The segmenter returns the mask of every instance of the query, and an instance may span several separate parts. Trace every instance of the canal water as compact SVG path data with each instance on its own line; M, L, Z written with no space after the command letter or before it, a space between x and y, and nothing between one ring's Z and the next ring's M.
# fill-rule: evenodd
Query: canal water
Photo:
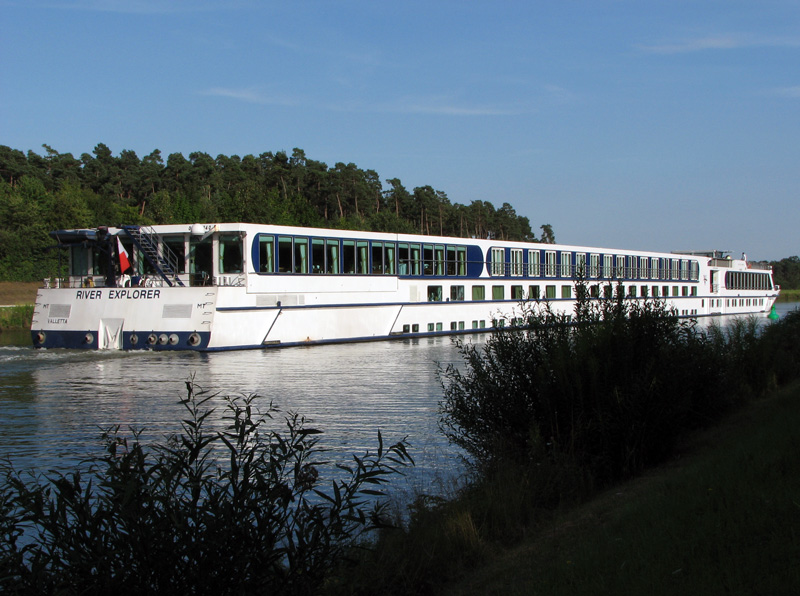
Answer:
M328 459L342 463L352 462L351 455L377 450L379 430L386 446L406 437L416 464L404 478L393 479L393 488L404 493L443 492L455 481L462 468L458 451L450 446L438 430L438 404L442 394L436 367L461 362L456 348L448 337L216 353L181 352L37 350L21 345L0 345L0 458L10 458L16 469L69 471L90 455L102 454L101 431L114 425L142 429L144 442L163 442L167 436L178 431L187 411L177 402L186 395L186 381L193 377L196 386L220 394L208 403L217 409L209 422L221 429L225 395L258 394L257 406L265 412L271 401L281 412L274 418L274 429L285 430L284 415L294 411L307 418L306 426L321 429L320 444L330 450ZM466 341L482 341L483 336L470 336Z
M197 386L223 395L258 394L257 404L265 411L271 402L283 412L296 412L308 419L308 426L322 429L321 445L331 450L329 459L347 464L351 455L375 450L379 430L386 445L407 437L416 465L405 478L393 481L393 489L408 496L421 492L445 493L464 471L458 452L438 431L438 405L443 393L437 377L437 367L461 362L458 351L449 337L218 353L33 350L27 333L19 336L0 335L8 343L0 346L0 458L10 458L17 469L70 471L88 456L102 454L101 431L113 425L143 429L144 442L161 442L169 435L178 431L186 410L177 402L186 395L186 381L193 377ZM222 426L223 399L217 396L208 403L217 408L211 423ZM798 307L798 303L782 303L775 307L781 315ZM482 342L485 336L467 336L466 341ZM276 430L282 427L281 413L275 420Z

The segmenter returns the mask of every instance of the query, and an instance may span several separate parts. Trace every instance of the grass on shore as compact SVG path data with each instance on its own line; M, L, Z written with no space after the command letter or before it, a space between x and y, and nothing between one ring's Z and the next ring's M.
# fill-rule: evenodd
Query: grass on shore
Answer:
M33 307L36 297L37 289L42 285L38 282L0 282L0 306L7 306L11 308L0 308L0 332L8 330L30 329L33 312Z
M42 286L41 282L14 282L2 281L0 284L0 305L21 305L32 304L35 302L37 291Z
M683 457L634 481L616 487L591 502L565 514L516 547L489 557L485 564L446 588L447 594L546 594L550 595L645 594L788 594L800 591L800 438L796 431L800 423L800 383L751 405L723 424L700 435Z

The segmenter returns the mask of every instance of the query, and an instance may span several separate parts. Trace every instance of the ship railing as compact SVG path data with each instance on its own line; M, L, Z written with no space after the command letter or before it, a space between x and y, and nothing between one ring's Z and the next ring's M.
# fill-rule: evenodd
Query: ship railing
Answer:
M62 277L43 278L42 287L45 289L82 289L103 288L108 287L104 276L98 275ZM163 287L168 285L160 276L128 276L125 275L116 277L116 288L134 287L136 288L153 287ZM185 286L182 282L179 286Z
M220 275L214 278L214 285L218 286L241 287L245 287L245 279L244 275L240 274L230 274L226 275Z
M747 265L748 269L759 270L765 270L769 271L773 269L769 264L765 263L748 261Z
M153 228L136 226L123 226L125 231L133 240L151 266L169 286L175 285L184 286L183 282L179 276L180 264L178 257L169 248L166 244L159 244L157 234Z

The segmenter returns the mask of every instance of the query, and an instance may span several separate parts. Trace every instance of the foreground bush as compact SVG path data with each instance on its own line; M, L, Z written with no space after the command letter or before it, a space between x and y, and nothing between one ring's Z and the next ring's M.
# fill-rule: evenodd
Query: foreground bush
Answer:
M556 545L541 552L538 547L496 573L494 589L460 585L452 593L549 593L550 585L541 581L531 560L538 557L561 569L557 590L570 594L574 570L560 549L565 528L553 529L552 521L569 509L596 496L598 490L671 456L678 441L694 429L713 424L734 408L800 377L800 310L772 324L749 319L703 330L692 321L679 319L658 300L628 300L618 295L613 299L580 300L573 315L556 314L546 303L526 303L481 347L459 342L463 362L440 370L444 393L440 406L440 426L451 441L464 448L473 473L453 500L421 494L411 507L409 521L399 530L381 532L373 550L365 551L360 565L344 570L326 588L331 595L437 594L514 544L545 532L545 542ZM601 564L586 574L587 593L597 593ZM636 527L636 536L654 543L647 523ZM593 543L584 559L590 564L603 556ZM601 572L614 574L630 567L619 561ZM689 526L697 520L694 503L685 507ZM674 548L692 561L696 556L677 541ZM707 500L709 487L704 483L699 498ZM602 528L600 542L608 541L608 531ZM643 575L659 586L664 579ZM524 588L517 578L531 576ZM717 549L711 549L707 556L718 559ZM579 284L577 296L589 294Z
M212 410L202 410L211 397L188 382L182 434L147 451L136 432L131 441L120 435L118 426L104 433L106 453L89 461L88 471L42 478L23 476L5 464L0 499L0 592L12 594L170 594L316 594L328 571L365 533L386 523L382 486L403 467L412 463L403 441L384 449L379 433L377 453L354 458L350 466L338 465L340 477L323 490L321 477L328 462L320 461L319 430L305 427L303 419L294 414L287 416L284 434L264 429L276 410L260 415L255 410L254 397L226 398L226 428L220 432L207 429Z

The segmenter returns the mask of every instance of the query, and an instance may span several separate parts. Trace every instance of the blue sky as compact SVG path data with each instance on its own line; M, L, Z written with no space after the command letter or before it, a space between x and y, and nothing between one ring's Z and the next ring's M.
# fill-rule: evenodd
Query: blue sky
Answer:
M429 184L463 205L477 199L510 204L533 225L552 224L558 242L645 250L720 249L762 260L800 254L800 3L793 1L672 1L622 0L572 1L368 0L275 2L254 0L0 0L0 144L43 154L42 143L77 156L104 142L116 154L128 148L142 157L152 151L235 155L302 148L308 157L327 163L346 162L377 171L382 180L398 177L408 189Z

